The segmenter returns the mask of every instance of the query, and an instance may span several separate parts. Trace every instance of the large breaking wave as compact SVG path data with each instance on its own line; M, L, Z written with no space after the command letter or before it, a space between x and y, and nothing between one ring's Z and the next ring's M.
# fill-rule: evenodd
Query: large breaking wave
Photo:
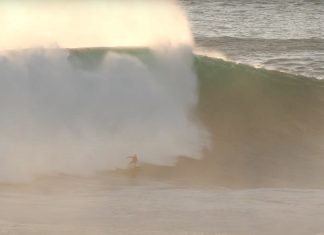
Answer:
M27 35L20 35L20 42L0 39L1 49L14 49L1 52L0 63L0 181L25 180L40 175L61 173L83 175L102 170L125 166L127 162L126 156L135 152L139 154L141 162L159 165L177 165L171 168L155 167L143 164L142 174L172 176L221 184L260 186L282 186L293 185L322 186L324 123L324 81L274 71L270 71L201 56L192 56L192 42L189 28L183 12L171 1L167 1L161 11L151 11L148 17L131 17L129 22L144 23L145 27L134 27L125 41L116 39L124 35L120 31L101 34L98 42L91 41L88 36L83 38L78 34L83 31L77 28L74 39L80 39L76 45L60 36L56 44L65 47L84 47L101 46L105 48L71 49L54 48L50 49L21 49L20 43ZM26 45L30 47L42 42L52 43L46 35L37 33ZM181 20L175 22L165 15L166 11ZM62 36L63 31L54 25L54 33ZM122 15L129 17L130 10L124 8ZM135 41L128 41L132 34L137 37ZM113 48L109 46L129 46L129 48ZM30 20L31 25L37 26L38 21ZM178 156L186 156L191 158L182 158L176 163ZM76 12L82 12L83 8L81 4ZM157 34L155 28L166 34ZM109 39L108 35L120 35ZM142 31L153 27L153 31ZM148 7L156 9L154 4ZM31 13L33 8L27 8Z
M189 116L197 102L196 79L188 60L192 53L185 48L164 54L153 52L149 54L150 60L145 61L133 56L122 53L108 52L97 65L85 69L80 59L64 50L32 50L16 52L2 57L0 63L1 78L0 83L0 99L1 115L0 119L1 159L1 179L24 178L39 174L61 173L78 174L85 174L100 170L124 167L127 163L127 156L134 153L139 153L142 162L158 164L173 164L177 156L184 155L198 158L205 139L203 131Z
M119 5L114 1L95 1L91 2L73 1L66 3L55 1L45 3L37 1L13 2L4 1L0 4L1 24L4 34L0 41L1 54L0 59L0 181L13 180L25 180L39 175L60 173L82 175L94 173L98 171L127 166L127 156L137 153L140 157L141 162L163 165L174 164L178 156L183 155L199 159L203 147L207 144L207 135L192 113L198 101L197 88L197 79L192 67L192 39L186 16L178 5L173 1L129 1ZM134 56L130 51L117 49L108 51L104 49L72 50L61 48L100 47L146 47L143 57ZM60 47L47 47L54 44Z

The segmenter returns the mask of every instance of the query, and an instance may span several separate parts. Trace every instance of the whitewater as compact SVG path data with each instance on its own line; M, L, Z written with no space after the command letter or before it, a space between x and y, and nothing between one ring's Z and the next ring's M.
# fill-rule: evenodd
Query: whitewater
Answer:
M134 153L140 154L142 162L166 165L174 164L178 156L188 156L200 159L201 150L207 143L207 131L203 130L190 116L197 103L197 79L192 69L191 34L180 8L170 2L157 4L135 2L122 5L114 2L86 4L79 2L64 4L64 10L60 3L48 3L30 2L19 6L4 3L0 9L4 12L4 33L9 36L2 38L0 45L3 51L0 62L2 77L0 82L1 90L1 167L0 180L27 180L39 175L62 174L60 173L82 175L125 167L126 157ZM146 53L147 58L139 58L123 51L103 51L103 56L94 64L86 60L87 54L78 56L70 48L111 47L119 48L127 46L132 48L145 46L152 49ZM171 20L162 13L166 11L179 19L177 24L171 24ZM130 23L126 31L129 35L122 34L116 25ZM170 30L156 32L150 29L163 25ZM61 19L55 22L47 17L53 14L59 14ZM80 21L80 12L87 15L86 22ZM147 21L154 13L156 18L155 22ZM90 31L75 26L86 25ZM50 46L52 40L57 44L57 48ZM146 15L142 14L147 8L151 10ZM103 28L102 22L107 22L107 29ZM52 36L48 37L48 25ZM37 18L31 16L40 12ZM121 41L125 38L133 42ZM100 17L100 24L95 20ZM112 19L114 27L110 26ZM7 22L15 24L16 28ZM97 8L103 10L98 13ZM18 14L19 10L25 14ZM116 10L119 15L115 17Z
M324 84L322 78L322 33L319 29L323 8L322 3L286 0L284 9L279 1L267 2L250 0L245 4L235 1L139 1L43 1L1 1L0 6L0 212L0 234L82 234L173 235L324 234L323 148L324 130ZM292 30L280 20L287 12L294 8L295 16L286 16L302 29L306 27L310 30ZM128 169L129 156L137 153L140 166L136 170ZM312 10L314 17L306 21L302 9ZM278 20L267 21L271 15L276 15ZM252 21L248 16L255 16L259 21ZM258 8L258 15L252 12Z

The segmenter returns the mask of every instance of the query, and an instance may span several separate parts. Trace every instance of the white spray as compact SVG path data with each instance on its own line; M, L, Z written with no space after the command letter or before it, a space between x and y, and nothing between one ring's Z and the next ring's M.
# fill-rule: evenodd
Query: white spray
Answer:
M206 142L206 132L192 120L191 114L197 102L197 80L192 70L191 51L191 36L182 34L190 32L185 17L179 7L173 1L164 1L162 9L153 2L126 2L122 4L111 2L118 11L108 17L102 7L97 14L98 26L95 20L95 8L104 3L100 1L95 4L90 3L89 10L84 7L85 2L68 5L66 11L61 12L61 16L70 11L71 15L80 14L82 19L88 16L92 25L96 25L92 30L96 30L93 38L77 38L83 32L81 26L71 28L68 37L64 37L64 30L57 32L62 19L56 16L53 11L60 8L60 2L48 6L52 17L58 21L53 27L55 34L50 39L55 39L55 43L63 47L120 46L147 46L156 49L152 56L153 60L144 62L138 58L124 53L108 53L98 68L89 70L74 66L69 59L69 51L61 49L34 49L4 52L0 58L0 181L13 180L25 180L38 175L59 173L78 174L90 174L99 170L112 169L125 166L126 162L125 156L137 152L141 157L141 161L156 164L173 164L179 154L199 158L201 149ZM27 18L24 12L41 11L42 21L39 34L24 38L15 37L14 44L5 44L11 40L1 40L3 49L14 49L35 46L39 44L43 46L52 42L43 37L44 27L54 22L46 19L44 2L40 7L35 1L25 5L24 11L14 17ZM128 38L128 42L117 45L117 39L112 44L111 38L117 38L115 32L103 23L107 18L120 19L126 16L136 20L136 28L146 27L145 31L150 33L138 32ZM36 16L23 26L26 30L36 22ZM163 22L164 26L157 35L154 25L158 26ZM182 29L179 36L169 33L175 29ZM19 9L5 4L0 8L9 7L8 12ZM181 16L178 21L174 22L168 18ZM127 34L132 27L126 27L121 30ZM150 11L148 15L138 10L142 8ZM6 31L13 29L7 25ZM154 11L156 18L151 18ZM85 36L88 28L84 28ZM130 43L133 37L135 43Z

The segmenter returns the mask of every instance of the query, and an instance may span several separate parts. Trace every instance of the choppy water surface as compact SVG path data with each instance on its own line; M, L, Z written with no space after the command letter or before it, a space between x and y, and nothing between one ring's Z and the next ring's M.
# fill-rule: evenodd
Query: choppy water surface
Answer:
M229 1L220 0L212 1L189 1L183 0L182 2L188 12L191 21L194 34L196 39L197 51L211 55L215 55L215 51L220 52L228 59L235 61L287 72L319 78L324 78L324 1L308 1L304 0L292 1L287 0L281 1L250 0L246 1L233 0Z

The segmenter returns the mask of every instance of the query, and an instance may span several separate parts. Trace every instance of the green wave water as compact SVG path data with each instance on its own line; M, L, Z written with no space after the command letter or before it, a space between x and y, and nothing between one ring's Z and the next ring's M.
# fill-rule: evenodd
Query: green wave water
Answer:
M273 71L258 69L245 65L204 57L197 56L195 62L195 68L199 78L200 90L199 115L212 134L212 148L207 152L206 163L201 166L203 168L207 166L209 176L214 180L230 182L240 182L253 185L264 185L268 184L276 186L289 184L323 186L321 179L323 163L324 117L324 81Z

